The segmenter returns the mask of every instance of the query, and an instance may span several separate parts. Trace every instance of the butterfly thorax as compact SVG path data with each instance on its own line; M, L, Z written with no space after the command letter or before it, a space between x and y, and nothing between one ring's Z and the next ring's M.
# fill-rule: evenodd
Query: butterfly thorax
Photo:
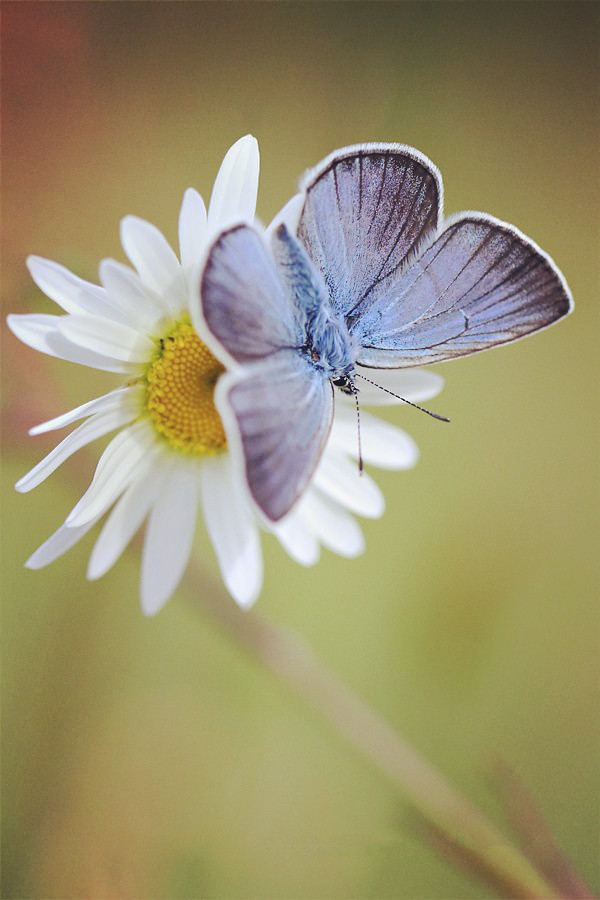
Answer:
M307 337L305 349L315 367L322 372L332 381L346 381L349 375L354 370L355 356L355 350L354 343L343 319L330 310L327 303L316 310L307 323Z

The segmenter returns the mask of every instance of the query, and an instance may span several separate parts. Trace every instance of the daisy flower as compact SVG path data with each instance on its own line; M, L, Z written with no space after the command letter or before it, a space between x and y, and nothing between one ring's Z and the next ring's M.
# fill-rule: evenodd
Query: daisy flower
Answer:
M75 452L96 439L117 431L102 453L90 485L58 530L34 552L25 565L36 570L60 557L106 516L90 557L87 576L95 580L109 570L145 521L140 588L142 610L150 616L158 612L178 587L191 553L200 508L225 585L240 607L251 606L262 587L261 525L250 503L242 476L228 451L227 435L213 401L215 384L225 369L206 346L198 318L198 268L213 237L232 222L254 221L260 162L256 140L246 135L227 152L216 179L207 212L200 195L193 189L186 190L179 218L180 259L154 225L130 215L121 222L121 242L133 268L107 258L99 266L100 286L84 281L55 262L33 256L26 263L37 286L64 310L65 315L10 315L7 322L15 335L29 346L54 357L123 376L122 386L31 429L35 435L82 422L18 483L16 489L25 493L41 483ZM329 443L308 490L285 519L270 528L289 555L304 566L317 562L321 545L349 558L362 552L365 540L353 514L376 518L384 512L382 492L367 474L358 477L356 411L338 402ZM417 449L408 434L361 410L362 455L365 463L390 469L410 468L417 460ZM442 378L428 371L385 373L385 386L412 401L427 400L441 390ZM391 396L368 388L360 391L363 403L386 403ZM276 221L293 213L293 200Z

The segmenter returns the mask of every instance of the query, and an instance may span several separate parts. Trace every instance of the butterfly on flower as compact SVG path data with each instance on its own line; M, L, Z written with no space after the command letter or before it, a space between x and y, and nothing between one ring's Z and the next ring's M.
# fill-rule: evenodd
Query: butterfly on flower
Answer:
M267 520L278 521L290 511L306 487L323 453L333 418L334 385L347 393L359 393L362 379L374 369L395 369L444 361L509 342L545 328L567 314L573 306L566 280L548 255L516 228L484 213L464 212L443 220L441 175L435 165L417 150L397 144L366 144L337 150L308 174L301 186L302 205L295 234L283 223L273 231L269 247L260 233L245 223L228 228L217 238L207 257L200 283L201 310L206 326L215 339L213 350L231 370L218 382L216 404L234 434L253 500Z

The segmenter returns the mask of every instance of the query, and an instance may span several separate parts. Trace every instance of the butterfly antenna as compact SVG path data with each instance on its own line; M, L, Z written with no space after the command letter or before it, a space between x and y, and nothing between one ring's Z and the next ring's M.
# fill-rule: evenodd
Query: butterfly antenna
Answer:
M352 383L352 389L354 394L356 407L357 421L358 450L359 475L363 473L363 467L362 444L361 439L360 416L360 411L358 393L359 393L355 386Z
M450 422L450 419L423 407L398 395L359 373L355 373L355 377L358 377L392 396L440 421L446 422ZM357 400L357 410L358 408L358 398Z

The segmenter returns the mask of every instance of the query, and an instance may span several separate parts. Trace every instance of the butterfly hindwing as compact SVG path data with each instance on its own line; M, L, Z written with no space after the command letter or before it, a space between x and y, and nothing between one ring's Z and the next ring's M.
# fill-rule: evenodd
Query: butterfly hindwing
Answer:
M330 382L294 350L283 350L258 363L247 366L243 371L223 376L217 387L217 402L223 415L232 414L242 453L247 481L253 498L264 515L272 521L277 521L288 512L304 490L317 465L326 444L333 416L333 390Z
M387 368L424 364L451 359L515 340L547 326L570 311L571 299L564 278L549 257L514 227L483 214L467 213L456 218L406 267L384 295L379 296L377 309L356 326L356 336L361 346L358 362L368 366Z

